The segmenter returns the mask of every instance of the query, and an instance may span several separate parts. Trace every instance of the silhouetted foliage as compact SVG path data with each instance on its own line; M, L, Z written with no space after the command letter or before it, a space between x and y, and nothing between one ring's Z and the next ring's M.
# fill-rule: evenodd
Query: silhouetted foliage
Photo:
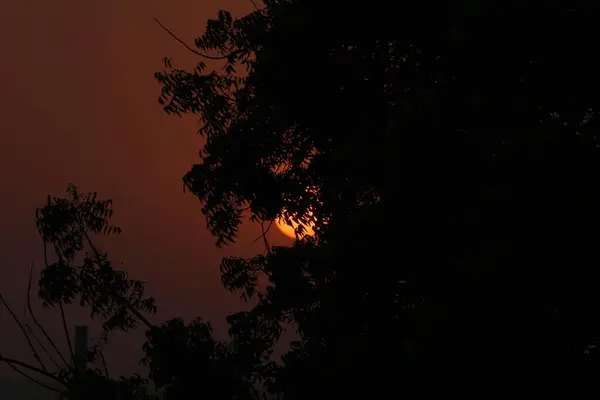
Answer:
M184 176L184 186L201 200L208 227L220 246L234 241L245 213L262 225L264 237L275 218L315 224L315 235L300 237L289 247L266 246L266 252L251 258L226 257L221 264L223 286L254 302L252 309L228 316L230 342L215 341L209 324L199 319L188 324L177 318L152 326L141 313L155 310L153 299L145 297L143 283L127 279L92 242L89 234L113 234L121 231L109 224L111 203L69 187L67 198L51 198L37 214L38 230L57 260L46 262L38 292L45 305L58 307L65 322L63 304L77 302L105 321L105 331L131 329L141 322L148 326L145 362L152 381L165 388L170 400L202 394L218 399L252 399L260 397L259 385L285 399L364 397L440 393L484 398L501 391L538 397L566 389L570 397L596 393L598 365L596 346L600 338L596 232L600 217L600 173L597 117L600 61L594 53L600 7L594 1L550 2L405 2L391 6L384 2L356 5L339 1L266 0L257 10L239 19L222 10L190 50L223 66L213 71L202 60L193 71L177 70L171 57L164 59L166 70L156 75L163 88L160 100L168 114L199 114L205 140L200 162ZM127 398L139 391L146 378L112 379L98 368L77 376L69 365L52 373L0 355L0 361L53 378L76 398ZM274 348L286 328L296 327L298 336L279 364L273 361ZM91 359L100 353L90 348Z
M339 1L268 0L261 8L237 20L223 10L196 42L197 49L213 59L222 58L223 68L212 71L201 61L193 72L174 68L172 58L156 77L163 87L160 100L168 114L199 114L205 143L200 160L184 177L185 187L201 200L209 228L220 245L233 241L245 211L263 225L279 217L316 222L316 236L297 240L291 248L274 248L250 260L224 259L222 267L224 285L258 301L252 311L231 317L232 331L244 326L236 339L264 354L278 338L283 324L296 323L300 337L278 368L262 371L272 390L289 399L382 393L405 388L486 396L490 391L527 389L529 394L569 387L587 391L595 386L593 349L599 332L595 232L600 221L599 150L597 117L600 61L594 51L599 34L597 1L420 2L352 4ZM270 281L265 290L258 290L256 274L265 274Z
M90 308L92 317L101 316L105 321L104 326L107 331L117 329L126 330L136 325L139 321L140 312L156 312L153 298L144 296L144 282L127 279L123 271L114 270L105 252L100 251L92 242L89 234L117 234L121 232L121 228L108 224L113 212L111 200L98 200L96 193L81 195L74 185L69 185L67 189L68 198L53 198L48 195L47 204L36 211L36 221L39 232L44 242L44 253L46 265L42 273L39 285L39 295L45 306L54 306L60 304L71 304L77 297L81 306ZM56 262L49 264L47 248L49 244L56 254ZM80 259L76 258L85 250L87 245L87 250Z
M59 309L68 355L62 351L63 344L50 336L33 311L31 300L33 269L32 263L28 284L27 301L28 320L20 320L0 292L0 303L19 327L38 365L32 365L24 361L0 353L0 360L21 375L50 391L61 393L64 399L80 400L137 399L150 399L155 398L146 393L147 378L139 376L112 378L104 359L103 348L107 343L109 333L116 330L126 331L137 326L140 321L150 328L152 326L141 313L156 311L154 300L144 294L144 282L127 279L125 272L114 269L106 253L100 250L93 242L94 235L103 234L108 235L121 233L121 229L108 223L113 213L111 200L99 200L96 193L81 194L73 184L67 187L67 197L48 197L45 205L36 211L36 224L44 245L44 265L39 282L38 294L43 306ZM82 369L75 363L76 355L64 306L75 302L90 310L91 318L99 318L103 323L104 332L98 343L92 343L88 349L86 367ZM50 261L52 255L49 249L54 250L54 262Z
M157 386L166 388L165 393L168 399L188 398L192 394L197 392L199 382L202 382L202 391L207 398L214 399L254 399L257 395L252 379L252 364L240 357L231 345L212 339L212 329L209 323L200 320L196 320L187 325L180 319L175 318L158 327L151 328L147 334L148 341L144 346L146 356L143 361L150 369L150 377Z

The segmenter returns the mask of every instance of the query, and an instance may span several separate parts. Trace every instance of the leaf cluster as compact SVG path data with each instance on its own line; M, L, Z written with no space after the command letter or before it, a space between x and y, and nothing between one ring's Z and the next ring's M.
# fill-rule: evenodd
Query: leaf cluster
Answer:
M92 317L103 317L105 331L132 329L139 322L137 312L156 312L154 299L144 295L144 282L127 279L126 273L114 269L106 253L99 250L92 241L91 235L112 235L121 233L121 228L109 223L113 213L112 200L99 200L96 193L80 194L75 186L69 184L66 198L49 197L45 206L36 210L36 225L44 243L46 265L41 274L39 285L39 295L45 307L52 307L77 301L83 307L89 308ZM48 248L53 249L57 261L49 262Z

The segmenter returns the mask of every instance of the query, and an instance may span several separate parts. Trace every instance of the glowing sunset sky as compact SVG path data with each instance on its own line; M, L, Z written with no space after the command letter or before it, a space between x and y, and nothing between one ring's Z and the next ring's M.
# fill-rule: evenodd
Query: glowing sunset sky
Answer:
M0 47L3 53L0 65L0 182L2 193L0 197L0 289L20 313L23 308L28 264L33 260L40 267L42 246L33 222L35 208L43 203L47 194L61 195L69 182L115 200L115 222L123 228L123 236L105 243L113 260L120 263L135 277L149 281L149 291L158 299L159 313L155 321L177 315L187 318L200 316L212 321L219 332L223 332L223 317L241 303L221 287L218 266L222 255L252 255L261 250L261 241L252 244L261 229L248 223L242 230L239 243L221 250L215 248L196 199L182 191L181 178L196 158L202 142L196 134L197 119L171 117L164 114L156 101L160 89L152 74L162 68L161 58L172 55L176 66L190 67L198 60L171 38L152 20L155 16L189 43L202 32L207 18L215 16L218 9L227 9L239 15L251 9L250 0L143 0L20 0L3 2L0 17ZM24 346L6 312L0 313L0 352L19 357ZM119 364L126 370L137 363L138 354L126 351L131 344L141 344L141 338L130 336L112 347L109 356L114 360L117 354L129 354ZM290 243L279 231L273 230L270 239L273 244ZM44 320L56 329L56 313L44 313ZM69 319L71 324L85 321L79 313ZM0 365L0 375L7 371Z

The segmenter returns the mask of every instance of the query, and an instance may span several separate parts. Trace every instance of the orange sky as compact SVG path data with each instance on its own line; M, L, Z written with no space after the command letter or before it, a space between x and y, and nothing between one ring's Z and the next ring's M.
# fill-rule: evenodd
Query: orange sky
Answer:
M0 289L21 314L28 264L32 259L41 265L41 244L34 227L34 212L48 194L61 195L70 181L84 190L92 190L115 201L115 222L123 228L123 236L110 241L109 250L114 261L121 261L134 277L147 280L152 294L157 298L160 314L156 320L176 315L188 318L199 316L212 320L222 333L223 317L241 304L235 295L229 295L221 286L218 270L219 260L224 255L251 255L262 250L260 242L251 244L261 231L248 223L242 230L238 244L219 250L215 248L196 199L182 192L181 177L196 160L202 141L196 134L196 118L181 119L165 115L156 101L160 89L153 79L153 73L162 68L161 58L173 55L176 65L188 67L197 60L153 22L154 15L188 42L202 33L207 18L214 16L219 9L227 9L238 15L250 10L250 0L161 0L21 0L4 2L0 16L0 48L2 52L0 67L0 184L2 192L0 196ZM17 355L24 348L4 310L0 314L0 354ZM129 345L140 343L124 337L121 344L113 343L112 358L124 354ZM270 239L273 244L290 243L277 231L273 229ZM137 362L137 353L122 364L123 369ZM56 323L55 315L45 313L47 324ZM84 321L76 313L70 323Z

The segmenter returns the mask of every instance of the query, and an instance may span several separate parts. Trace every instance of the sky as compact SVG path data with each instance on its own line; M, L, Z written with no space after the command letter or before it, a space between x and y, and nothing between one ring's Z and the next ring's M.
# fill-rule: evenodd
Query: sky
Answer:
M115 263L121 263L131 277L147 281L149 293L156 297L159 313L151 319L156 322L177 316L187 319L201 317L212 322L219 337L225 333L224 316L244 306L238 297L227 292L221 285L218 267L223 255L250 256L263 251L261 241L253 242L260 233L259 227L249 222L243 226L237 243L219 250L215 247L196 198L183 192L182 177L191 165L197 161L202 139L197 135L198 117L180 118L166 115L157 103L160 88L152 75L163 68L162 57L172 56L176 67L192 67L198 59L170 37L153 21L154 16L189 43L203 32L206 21L223 8L239 16L251 10L251 0L51 0L0 0L0 48L2 52L0 67L0 201L0 290L18 313L23 314L29 264L33 261L40 268L42 261L42 243L35 230L34 213L48 195L61 196L68 183L76 184L82 192L97 191L101 197L114 199L114 222L124 230L122 235L102 243ZM108 360L113 362L115 373L125 373L137 364L143 337L140 332L116 337L107 350ZM0 354L28 359L26 348L5 310L0 310ZM40 318L60 340L57 313L52 310L40 311ZM79 309L69 309L69 324L86 323L84 315ZM289 240L276 230L271 230L271 244L289 244ZM8 373L0 365L0 375Z

